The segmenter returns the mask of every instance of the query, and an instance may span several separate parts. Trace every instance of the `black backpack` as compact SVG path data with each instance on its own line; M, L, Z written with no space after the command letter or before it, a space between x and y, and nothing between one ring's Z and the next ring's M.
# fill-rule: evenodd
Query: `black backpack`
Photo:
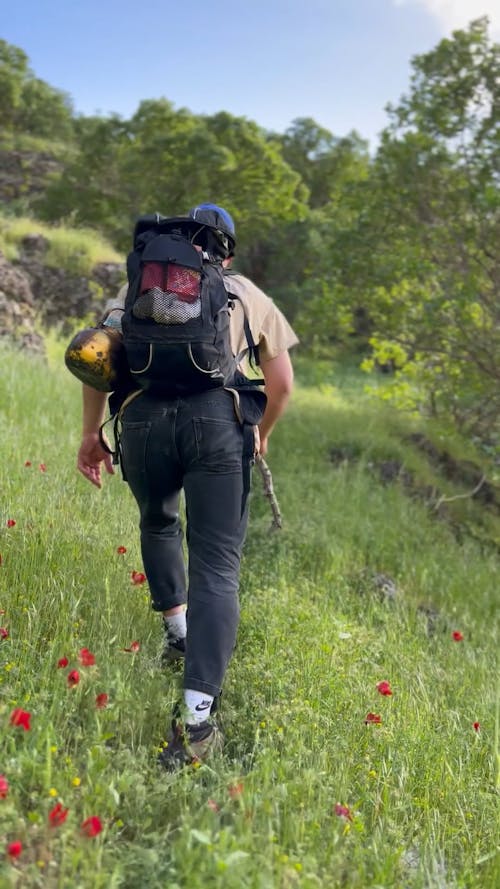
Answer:
M128 288L122 321L123 341L132 378L139 387L148 391L169 396L182 396L235 384L237 359L232 353L229 329L230 313L233 297L226 291L221 257L193 246L194 237L200 243L200 224L189 218L168 218L155 214L139 218L135 227L132 250L127 257ZM201 242L210 247L210 236ZM249 328L247 322L244 327L248 338ZM249 345L250 350L255 349L253 341Z

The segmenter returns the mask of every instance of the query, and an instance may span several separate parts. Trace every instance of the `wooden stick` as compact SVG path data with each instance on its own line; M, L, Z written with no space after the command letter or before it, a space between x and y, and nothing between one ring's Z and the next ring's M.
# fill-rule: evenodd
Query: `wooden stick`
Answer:
M264 458L258 453L256 457L256 462L262 477L263 482L264 494L269 500L273 517L272 528L277 529L282 529L282 518L280 508L274 491L272 475L270 468Z
M449 503L454 501L460 499L472 498L481 488L486 481L486 477L484 474L473 490L466 493L458 494L453 496L447 497L445 495L441 495L438 500L434 507L435 510L438 510L440 506L444 503Z

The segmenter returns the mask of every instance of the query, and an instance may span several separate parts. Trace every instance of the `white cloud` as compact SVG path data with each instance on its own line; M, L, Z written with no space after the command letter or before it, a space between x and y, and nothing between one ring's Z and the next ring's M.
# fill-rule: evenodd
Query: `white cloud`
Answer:
M448 33L453 30L466 27L472 20L485 16L489 16L491 35L495 38L500 37L500 0L394 0L395 5L399 6L410 5L419 5L425 7L440 23L444 32Z

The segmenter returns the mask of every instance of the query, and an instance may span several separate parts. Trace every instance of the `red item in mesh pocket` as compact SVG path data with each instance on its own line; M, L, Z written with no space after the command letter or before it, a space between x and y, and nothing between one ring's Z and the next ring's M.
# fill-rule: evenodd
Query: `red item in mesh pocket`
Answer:
M141 293L156 288L164 292L175 294L180 301L191 303L195 302L200 296L200 286L201 274L196 270L172 264L164 265L160 263L151 262L145 264L142 275L141 284Z
M173 265L167 266L167 291L176 293L178 298L186 302L193 302L200 296L200 287L201 273L195 270L181 266Z

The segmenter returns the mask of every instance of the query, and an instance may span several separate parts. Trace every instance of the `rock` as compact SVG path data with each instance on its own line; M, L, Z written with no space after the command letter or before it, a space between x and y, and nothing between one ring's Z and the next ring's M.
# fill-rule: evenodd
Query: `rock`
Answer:
M359 594L370 596L386 603L394 603L399 596L399 591L396 582L388 575L384 573L365 568L360 571L355 584Z
M4 255L0 251L0 291L6 300L12 300L16 303L26 303L30 305L34 305L34 299L29 280L22 270L15 268L12 264L8 262Z
M397 596L398 590L396 583L391 577L383 573L375 572L371 577L374 590L378 596L383 601L389 601L391 602L395 600Z
M63 167L62 163L48 153L25 150L0 150L0 203L8 204L19 199L25 201L44 194L46 190L49 177L61 171Z
M113 298L125 280L125 269L124 265L112 263L99 263L92 269L92 280L96 281L103 289L106 293L110 293Z
M18 259L10 263L0 251L0 338L9 340L22 348L43 352L43 339L36 329L37 325L60 330L63 335L72 333L79 318L87 325L90 316L96 322L102 314L107 301L114 298L125 277L124 264L99 263L88 277L62 269L47 266L45 260L49 245L48 239L37 233L25 236L21 242Z
M31 235L23 238L19 255L15 263L15 268L20 269L28 279L37 313L43 325L49 327L58 327L63 331L73 329L75 319L88 319L90 314L96 321L103 312L107 300L114 298L125 277L124 265L120 264L104 263L98 264L88 277L65 269L46 265L45 258L49 242L41 235Z
M20 254L23 258L33 260L31 259L35 256L39 257L39 261L46 255L49 245L49 240L39 233L27 234L22 240L21 245Z
M34 299L28 276L8 262L0 251L0 339L6 340L20 348L44 354L44 346L43 339L36 330L35 326L36 318L34 306Z

